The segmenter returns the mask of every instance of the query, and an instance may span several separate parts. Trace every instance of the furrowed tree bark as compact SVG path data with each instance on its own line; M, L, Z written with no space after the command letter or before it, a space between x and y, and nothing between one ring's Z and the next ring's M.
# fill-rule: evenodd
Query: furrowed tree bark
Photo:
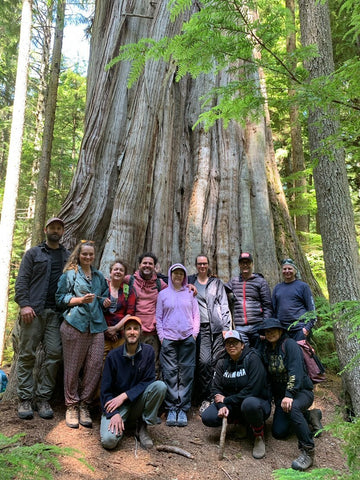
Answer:
M360 301L360 263L356 238L355 225L346 169L344 151L339 148L328 146L327 137L336 135L339 127L333 114L317 108L310 111L308 124L309 136L309 143L313 159L316 163L314 170L314 178L318 210L319 225L323 243L323 249L329 297L331 304L348 300ZM302 44L307 45L315 44L318 48L318 56L305 64L310 76L310 80L334 72L334 68L328 3L315 0L299 0ZM347 365L360 350L359 342L354 338L348 338L354 328L350 322L339 322L334 329L337 349L341 367ZM355 414L360 415L360 365L343 374L345 388L350 397Z
M124 257L135 269L138 253L152 249L160 258L162 270L166 271L170 263L181 259L191 270L196 255L203 251L209 255L211 267L224 280L238 273L238 256L241 250L249 250L254 254L256 271L262 272L272 286L280 280L278 261L284 256L292 255L317 295L320 291L302 253L289 215L273 155L272 139L266 116L256 124L247 122L245 129L233 120L225 131L220 121L207 132L201 126L193 127L201 111L199 98L211 87L227 80L224 73L217 76L200 76L196 80L186 77L179 82L175 81L176 69L171 63L148 62L143 75L130 91L125 87L130 67L125 61L105 71L105 66L117 53L120 45L136 41L143 37L158 38L179 33L182 22L178 19L171 23L165 2L110 0L96 3L88 76L88 95L84 135L77 170L68 196L60 213L66 223L65 242L71 248L79 239L90 238L98 245L98 262L105 273L116 254Z

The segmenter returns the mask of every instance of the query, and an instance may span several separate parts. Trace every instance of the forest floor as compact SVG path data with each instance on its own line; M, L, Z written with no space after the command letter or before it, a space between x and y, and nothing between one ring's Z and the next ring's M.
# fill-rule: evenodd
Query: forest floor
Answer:
M267 423L265 440L266 444L266 456L260 460L252 458L252 439L236 439L236 431L229 426L226 441L223 461L218 459L220 429L213 429L203 426L196 408L190 410L188 427L166 427L164 417L161 424L148 428L156 446L150 450L143 450L135 439L133 431L127 432L118 448L113 451L107 451L102 448L99 441L100 413L94 413L94 425L92 429L83 428L71 429L66 426L64 418L65 408L61 405L55 405L55 417L50 420L43 420L35 413L33 420L21 420L17 417L16 404L0 402L0 431L8 436L21 432L25 433L24 444L31 445L37 442L42 442L63 447L72 447L86 460L93 470L74 458L67 456L61 457L62 469L54 474L56 480L126 480L149 479L174 480L245 480L270 480L275 469L290 468L292 460L298 456L296 436L292 436L286 441L275 440L271 435L271 416ZM345 471L346 462L341 450L341 442L328 432L323 432L321 437L316 439L316 451L314 468L325 467ZM337 378L329 378L326 382L316 387L314 407L322 409L324 426L333 420L340 402L341 383ZM194 458L188 458L176 454L156 450L158 445L172 445L188 451Z

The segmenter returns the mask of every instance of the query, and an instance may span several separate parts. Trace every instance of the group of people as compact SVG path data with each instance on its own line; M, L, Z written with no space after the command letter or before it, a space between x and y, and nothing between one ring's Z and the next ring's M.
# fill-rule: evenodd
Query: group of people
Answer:
M291 259L284 260L282 267L284 281L275 287L272 295L268 284L261 274L254 273L252 254L244 252L239 257L240 274L225 284L210 273L208 256L201 254L194 259L197 274L189 276L184 265L176 263L169 268L167 276L156 273L157 257L148 251L138 258L138 270L132 275L128 275L126 263L117 258L111 265L108 279L93 266L96 252L94 242L81 241L71 253L60 244L65 224L60 218L50 218L45 225L46 241L26 252L21 263L15 287L15 299L20 307L20 339L18 365L18 416L22 419L32 419L35 408L41 418L53 418L53 411L50 404L60 363L64 362L64 393L66 409L66 424L71 428L92 427L90 408L99 391L102 410L100 437L103 448L112 449L119 444L126 426L133 425L142 446L147 449L154 445L146 427L157 423L159 409L165 409L167 426L185 427L188 421L187 414L192 404L200 405L199 411L204 424L211 427L219 426L225 416L231 422L247 425L254 438L253 456L261 459L265 454L264 431L265 420L270 416L272 398L275 404L272 432L276 438L285 438L292 428L299 440L300 456L292 463L293 469L304 470L312 465L314 452L313 430L321 429L321 411L309 409L313 401L312 383L303 364L302 354L296 341L308 337L316 319L315 314L304 320L304 314L315 310L309 286L298 278L298 269ZM37 348L41 342L44 348L45 356L35 385L33 374Z

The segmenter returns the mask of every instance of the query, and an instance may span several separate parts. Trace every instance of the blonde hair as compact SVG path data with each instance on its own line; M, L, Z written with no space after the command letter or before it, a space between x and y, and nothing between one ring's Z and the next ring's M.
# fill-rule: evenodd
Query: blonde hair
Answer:
M65 264L63 272L65 272L71 270L75 270L76 274L78 272L79 260L80 254L83 246L89 246L93 248L95 253L95 242L88 240L81 240L76 246L72 252L66 264Z

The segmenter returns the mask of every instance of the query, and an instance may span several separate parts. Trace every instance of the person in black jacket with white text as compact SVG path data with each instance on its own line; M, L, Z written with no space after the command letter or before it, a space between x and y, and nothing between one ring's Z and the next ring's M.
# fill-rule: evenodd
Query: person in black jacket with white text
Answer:
M270 399L265 368L257 352L245 344L245 336L235 330L228 330L224 335L226 354L225 358L219 360L216 366L212 387L212 394L215 400L201 415L202 420L205 425L211 427L217 427L221 425L223 417L227 417L230 423L238 423L251 426L255 441L253 451L253 457L259 459L265 457L264 426L265 420L269 417L271 409Z

